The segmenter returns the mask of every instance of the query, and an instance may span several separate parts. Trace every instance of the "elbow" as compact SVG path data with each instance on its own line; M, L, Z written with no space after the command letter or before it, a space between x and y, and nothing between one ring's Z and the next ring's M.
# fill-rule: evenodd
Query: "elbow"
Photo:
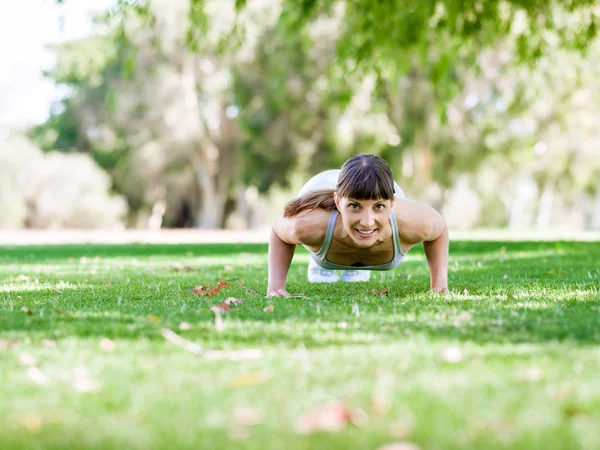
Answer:
M425 235L423 241L426 242L430 242L435 241L439 238L448 235L448 230L446 222L442 215L440 214L437 219L428 226L424 231Z

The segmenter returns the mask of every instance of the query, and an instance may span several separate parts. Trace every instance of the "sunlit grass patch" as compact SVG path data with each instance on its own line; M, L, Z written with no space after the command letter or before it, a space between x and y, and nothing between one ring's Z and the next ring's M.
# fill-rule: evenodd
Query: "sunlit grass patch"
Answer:
M428 292L428 272L422 248L413 249L395 271L373 273L370 283L307 284L305 271L309 253L300 248L290 270L289 289L305 298L266 298L266 245L144 245L17 247L0 251L0 433L4 448L259 448L376 448L392 442L409 442L421 448L600 448L600 388L598 369L600 334L600 243L536 242L452 242L450 268L451 295L442 296ZM211 297L189 293L198 285L217 286L220 280L229 282ZM221 305L231 297L227 310Z

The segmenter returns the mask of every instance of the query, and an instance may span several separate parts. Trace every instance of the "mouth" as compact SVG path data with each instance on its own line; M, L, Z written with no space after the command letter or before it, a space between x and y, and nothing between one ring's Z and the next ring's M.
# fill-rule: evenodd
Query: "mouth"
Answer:
M376 233L377 229L369 230L362 230L356 229L358 235L364 238L367 238L372 236Z

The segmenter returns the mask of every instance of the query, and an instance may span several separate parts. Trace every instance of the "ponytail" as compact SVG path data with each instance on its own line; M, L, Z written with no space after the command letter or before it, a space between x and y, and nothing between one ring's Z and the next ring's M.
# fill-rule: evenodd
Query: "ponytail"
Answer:
M283 217L293 217L305 210L323 209L329 211L333 211L337 209L335 203L333 195L336 189L323 189L314 191L306 193L306 194L291 201L285 205Z

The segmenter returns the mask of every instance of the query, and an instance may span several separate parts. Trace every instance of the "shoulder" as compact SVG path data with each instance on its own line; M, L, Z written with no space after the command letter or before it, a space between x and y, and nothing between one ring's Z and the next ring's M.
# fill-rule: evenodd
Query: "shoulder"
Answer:
M273 226L273 231L285 242L292 244L300 244L308 246L320 246L324 240L331 212L323 209L316 209L311 211L303 212L296 216L292 217L281 217L277 219Z
M397 198L393 209L398 226L398 232L402 241L407 244L416 244L425 241L430 241L435 239L440 236L446 227L443 216L437 211L430 206L407 199Z

